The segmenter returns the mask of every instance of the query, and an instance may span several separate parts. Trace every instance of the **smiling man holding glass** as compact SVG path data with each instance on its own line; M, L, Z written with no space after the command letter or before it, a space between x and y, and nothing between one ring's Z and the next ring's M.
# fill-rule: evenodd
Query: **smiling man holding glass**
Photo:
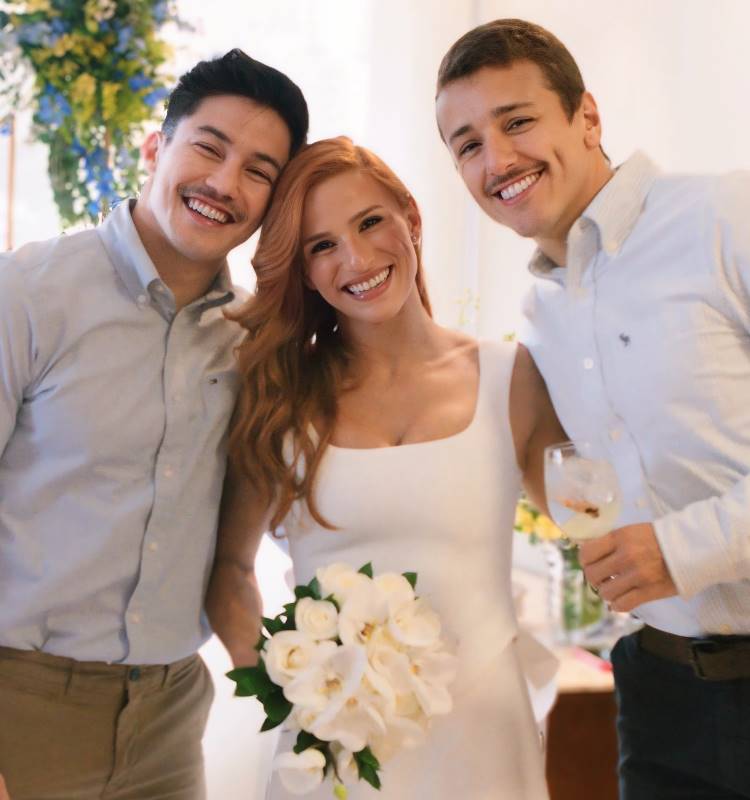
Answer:
M570 437L613 465L623 490L619 529L582 544L580 556L589 580L615 611L635 611L646 627L620 640L612 653L619 709L621 800L750 798L750 406L746 399L750 390L750 175L738 173L720 177L667 176L638 152L615 170L600 147L601 129L598 110L569 51L545 29L520 20L498 20L472 30L456 42L443 59L438 78L437 116L440 132L471 195L492 219L535 241L538 249L529 267L538 280L527 301L525 341L544 376L559 416Z

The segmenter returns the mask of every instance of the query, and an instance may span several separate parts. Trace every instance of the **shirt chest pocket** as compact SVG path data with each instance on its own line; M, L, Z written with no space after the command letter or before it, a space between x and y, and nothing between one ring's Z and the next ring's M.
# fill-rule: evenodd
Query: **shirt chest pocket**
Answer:
M219 421L227 424L234 408L239 385L239 376L235 370L221 370L206 373L203 378L201 387L202 403L202 412L204 420L211 421Z

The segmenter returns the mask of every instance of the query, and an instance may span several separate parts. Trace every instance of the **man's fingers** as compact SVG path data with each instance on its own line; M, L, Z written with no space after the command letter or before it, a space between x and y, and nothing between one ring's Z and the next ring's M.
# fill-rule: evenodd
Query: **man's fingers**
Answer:
M637 576L632 573L626 573L619 575L615 575L606 578L594 586L598 589L599 596L605 601L611 604L623 596L637 588L638 585Z
M585 566L594 563L611 554L616 549L616 541L612 532L596 539L587 540L579 545L579 560L582 566Z
M584 573L589 583L594 587L598 587L612 576L617 574L620 570L618 561L615 554L611 554L589 565L584 567Z

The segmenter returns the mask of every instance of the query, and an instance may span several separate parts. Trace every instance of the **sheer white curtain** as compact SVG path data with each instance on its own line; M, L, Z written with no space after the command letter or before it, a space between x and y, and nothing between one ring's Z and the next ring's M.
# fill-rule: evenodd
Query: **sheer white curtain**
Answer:
M424 255L436 316L442 323L497 338L518 328L520 299L529 283L525 265L533 246L488 220L475 208L455 173L435 128L433 104L435 74L444 51L463 31L492 18L519 16L549 27L571 49L602 111L605 148L616 164L637 148L645 149L664 169L705 172L750 167L747 144L750 123L750 79L745 63L749 43L750 5L746 0L598 0L396 0L275 0L266 3L225 0L180 0L181 14L196 26L196 32L179 34L174 75L198 61L237 46L287 72L304 90L311 109L311 140L344 133L379 153L405 181L420 205L424 220ZM216 676L218 697L206 740L211 800L251 800L262 797L272 737L257 738L258 718L250 701L230 699L230 687L220 674L228 666L221 648L212 642L205 651ZM56 234L57 222L45 173L44 149L22 141L29 121L22 116L17 172L16 244ZM269 541L262 550L261 571L268 612L284 601L286 557ZM251 241L231 256L236 281L251 287ZM0 137L0 225L4 225L7 164L4 142Z

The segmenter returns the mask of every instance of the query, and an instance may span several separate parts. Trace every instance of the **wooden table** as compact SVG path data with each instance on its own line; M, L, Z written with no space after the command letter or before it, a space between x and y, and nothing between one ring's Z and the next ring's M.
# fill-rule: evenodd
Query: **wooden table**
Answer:
M561 650L560 693L549 718L547 744L547 776L551 800L618 800L616 767L617 763L617 746L615 722L616 708L610 672L600 669L594 660L586 665L587 654L581 654L573 649Z

